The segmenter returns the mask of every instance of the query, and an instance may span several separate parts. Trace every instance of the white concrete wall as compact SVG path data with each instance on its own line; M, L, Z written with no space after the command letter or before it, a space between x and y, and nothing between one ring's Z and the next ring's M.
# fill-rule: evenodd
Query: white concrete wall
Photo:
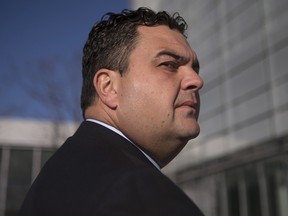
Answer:
M22 119L0 118L0 145L5 146L30 147L59 147L64 141L66 139L74 133L77 128L79 124L77 123L65 123L61 122L57 124L49 121L39 120L26 119Z

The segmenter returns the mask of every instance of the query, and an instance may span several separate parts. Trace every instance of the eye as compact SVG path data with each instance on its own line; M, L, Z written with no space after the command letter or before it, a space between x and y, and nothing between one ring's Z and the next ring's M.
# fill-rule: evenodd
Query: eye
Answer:
M179 64L176 62L170 61L166 61L168 62L162 62L159 66L164 68L165 69L169 70L170 71L175 71L179 68Z

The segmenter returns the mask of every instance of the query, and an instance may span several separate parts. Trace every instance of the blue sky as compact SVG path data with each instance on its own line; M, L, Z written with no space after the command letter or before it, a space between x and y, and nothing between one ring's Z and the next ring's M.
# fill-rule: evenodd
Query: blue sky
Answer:
M2 0L0 4L0 111L0 117L13 117L30 118L51 119L74 120L74 117L69 110L72 106L74 110L79 116L81 110L77 107L81 83L81 54L83 45L92 26L105 12L118 12L125 8L129 8L129 0L107 0L103 1L95 0L75 0L71 1L63 0L52 0L48 1L30 0L21 1L11 0ZM77 101L74 105L75 97ZM61 112L56 111L58 108Z

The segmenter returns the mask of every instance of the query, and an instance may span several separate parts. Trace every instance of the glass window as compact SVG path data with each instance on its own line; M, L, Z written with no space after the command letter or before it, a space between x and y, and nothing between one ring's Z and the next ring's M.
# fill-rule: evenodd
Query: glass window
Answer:
M227 186L228 203L228 207L229 215L238 216L242 215L241 212L245 212L244 215L253 216L257 215L261 216L261 209L260 198L259 183L255 165L253 164L247 166L236 169L228 172L226 176Z
M32 150L11 150L10 157L10 163L8 177L8 182L7 193L6 206L5 215L8 216L16 215L31 184L32 159Z
M245 170L245 175L246 193L247 197L246 197L248 208L247 207L248 213L248 215L251 216L261 215L260 193L259 188L259 183L257 174L256 170L256 166L250 165L252 166L248 166Z
M227 180L226 179L227 184L227 188L228 206L228 215L239 216L240 216L240 203L239 196L240 198L238 183L238 172L233 170L233 171L228 172L226 176Z
M251 164L235 169L226 172L226 179L228 211L228 215L239 216L241 215L241 211L244 211L244 215L251 216L259 215L259 216L263 215L263 211L265 211L261 209L261 204L260 187L260 180L257 172L257 168L256 164ZM267 183L268 201L269 216L287 216L288 208L288 154L278 157L272 160L267 160L259 163L264 164L265 170L265 180Z
M268 196L269 201L270 205L270 215L277 216L287 216L288 208L288 162L287 155L285 155L285 157L278 159L266 162L265 165L267 178Z

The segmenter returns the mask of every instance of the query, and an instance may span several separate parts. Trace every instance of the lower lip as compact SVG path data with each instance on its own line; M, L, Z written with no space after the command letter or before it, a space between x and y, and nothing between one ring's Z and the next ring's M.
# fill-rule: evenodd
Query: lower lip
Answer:
M192 110L194 112L196 112L196 109L193 107L185 105L181 105L183 106L179 106L178 108L182 108Z

